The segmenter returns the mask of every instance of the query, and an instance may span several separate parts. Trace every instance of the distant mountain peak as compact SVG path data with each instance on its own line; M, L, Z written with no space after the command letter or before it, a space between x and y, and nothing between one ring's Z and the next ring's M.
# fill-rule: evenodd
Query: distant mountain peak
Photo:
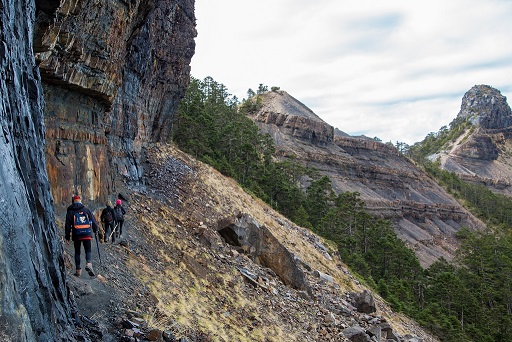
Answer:
M506 97L502 95L500 91L488 85L476 85L466 92L462 100L460 112L458 113L457 118L469 119L473 125L488 129L500 129L512 126L512 113Z
M330 143L334 140L334 128L325 122L304 104L287 93L286 91L280 90L259 94L256 100L259 104L258 109L254 112L248 114L266 134L267 132L273 136L279 133L283 137L290 137L297 138L310 143L323 145Z
M430 158L439 160L441 168L455 173L465 181L486 185L493 191L512 196L512 145L512 112L506 97L502 95L500 91L488 85L475 85L465 93L462 99L461 108L455 120L462 124L468 119L472 126L465 126L458 137L447 142L439 153L433 154Z
M276 91L270 91L260 95L264 100L261 105L263 105L262 110L277 113L285 113L292 116L304 117L314 121L325 123L322 119L318 116L309 108L304 104L292 96L284 90L278 90Z

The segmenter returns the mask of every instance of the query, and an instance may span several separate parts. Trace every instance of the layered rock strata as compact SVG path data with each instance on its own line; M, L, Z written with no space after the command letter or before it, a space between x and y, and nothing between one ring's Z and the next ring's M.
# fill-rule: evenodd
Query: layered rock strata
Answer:
M65 0L49 2L37 1L37 24L34 40L35 55L41 73L46 104L47 145L48 171L56 204L61 207L67 204L71 195L78 192L88 201L103 202L114 192L114 177L121 176L135 182L139 181L142 173L140 160L142 147L149 142L166 141L176 108L188 85L190 70L189 64L194 52L195 21L193 0L115 1Z
M68 0L53 1L31 0L0 0L0 41L0 88L3 96L0 105L0 121L2 125L0 148L3 157L0 169L0 209L3 213L0 225L0 327L0 339L11 341L76 341L73 328L77 317L75 303L67 287L60 232L56 229L53 193L58 207L66 207L72 193L81 193L84 198L93 201L103 201L112 193L114 176L121 174L136 182L140 177L139 159L142 146L153 141L165 140L172 122L172 116L189 80L189 63L194 51L195 24L193 0L116 1Z
M396 221L396 233L415 250L423 265L427 266L440 257L451 259L456 249L455 233L462 227L479 228L484 226L437 184L428 177L393 147L371 139L334 134L334 129L309 110L293 110L286 112L286 108L301 108L302 104L289 104L296 100L282 92L271 92L260 95L261 106L259 112L250 115L262 132L268 133L272 136L277 148L276 155L280 158L292 157L307 166L315 168L330 178L335 191L339 193L345 191L358 192L366 204L369 211L375 215ZM277 120L268 120L275 117L286 117L288 122L302 122L299 130L296 126L282 124ZM296 134L296 132L310 132L307 134ZM310 139L314 136L323 138L319 139ZM277 114L271 111L278 110Z
M273 125L279 127L279 131L286 135L311 142L312 143L324 145L332 142L334 133L333 127L322 121L316 114L303 104L284 91L280 90L266 93L259 96L264 99L260 104L260 108L252 117L254 121L268 125ZM273 135L274 140L279 139L279 135Z

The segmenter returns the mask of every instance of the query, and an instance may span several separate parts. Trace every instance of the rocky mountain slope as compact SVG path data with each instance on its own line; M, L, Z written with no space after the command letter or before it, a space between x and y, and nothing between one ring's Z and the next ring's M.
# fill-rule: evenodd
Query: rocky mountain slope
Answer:
M0 204L3 214L0 227L0 284L0 339L20 341L125 341L185 338L190 341L301 341L305 340L332 341L382 338L414 341L431 338L412 322L392 312L376 297L376 310L364 287L352 277L333 251L310 232L294 225L240 190L234 183L171 147L152 145L165 139L177 105L188 84L191 58L194 52L195 22L193 0L71 1L1 0L0 86L3 94L0 110L2 127L0 146L2 153ZM279 120L290 122L299 141L309 141L294 152L303 157L313 155L318 165L338 165L348 171L339 175L339 185L348 177L360 180L353 188L367 191L365 198L381 194L370 208L386 216L397 217L406 236L416 241L427 262L434 256L449 254L451 246L447 242L439 252L427 244L444 241L439 231L451 233L463 224L477 225L468 214L440 194L434 184L425 180L417 182L429 190L427 194L400 187L402 177L415 179L417 170L402 160L399 173L380 173L380 168L395 170L385 162L392 155L391 150L367 140L338 140L329 127L306 114L300 119L282 115ZM85 203L97 213L104 202L120 190L130 197L127 238L118 245L101 244L102 262L93 257L99 276L93 279L72 277L71 247L61 244L63 211L72 193L81 193ZM384 196L390 183L396 186L390 199ZM359 150L379 152L353 157ZM291 103L293 111L304 111L303 106ZM342 160L330 150L344 150ZM415 199L411 202L405 199L407 192ZM426 230L407 229L419 226Z
M456 173L465 180L486 185L492 190L507 195L512 195L512 112L506 98L498 90L487 85L475 85L463 97L460 110L455 120L469 122L465 131L456 140L448 142L439 153L433 155L430 159L439 159L442 168Z
M413 322L399 314L393 313L379 297L373 297L350 273L334 251L308 230L295 225L258 200L245 193L236 183L171 146L155 145L146 150L144 186L117 186L130 201L125 203L128 212L124 237L119 244L100 244L103 263L99 264L94 252L97 278L73 277L72 248L66 246L66 265L71 287L84 325L76 331L76 338L110 341L158 340L211 341L364 341L374 335L376 340L425 341L435 340Z
M449 260L455 251L457 243L453 234L464 226L474 229L482 228L483 224L462 207L457 201L407 159L399 154L395 148L374 140L362 137L352 137L342 134L335 134L334 128L323 121L308 108L284 91L272 91L259 95L261 105L258 110L250 115L262 131L271 134L277 148L276 155L280 158L292 157L307 166L315 168L332 180L333 186L337 192L346 191L359 192L369 211L376 215L393 220L396 224L396 233L415 250L423 265L427 266L442 256Z

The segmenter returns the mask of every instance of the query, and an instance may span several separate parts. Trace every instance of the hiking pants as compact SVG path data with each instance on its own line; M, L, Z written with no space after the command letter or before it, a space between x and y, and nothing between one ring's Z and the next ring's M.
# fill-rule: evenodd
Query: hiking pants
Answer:
M83 242L83 244L85 252L86 263L90 263L92 260L92 240L76 240L78 241L74 241L75 257L75 261L76 269L81 269L81 246Z
M124 220L118 220L117 223L118 221L118 225L119 235L122 235L122 230L124 222Z
M112 233L112 237L111 238L113 244L115 241L115 235L116 234L111 232L113 232L115 228L115 221L110 221L112 222L104 222L104 229L105 231L104 242L108 242L109 238L111 234Z

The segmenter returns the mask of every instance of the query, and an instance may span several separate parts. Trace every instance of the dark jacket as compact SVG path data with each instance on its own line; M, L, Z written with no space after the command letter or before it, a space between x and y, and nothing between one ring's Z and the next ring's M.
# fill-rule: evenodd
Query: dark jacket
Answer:
M93 213L80 202L75 202L68 207L67 210L65 226L65 239L70 241L70 235L75 242L75 236L71 236L72 230L73 230L74 218L75 213L82 211L91 219L92 223L92 232L90 236L92 240L92 235L98 233L98 224Z
M109 212L111 213L112 221L108 221L111 222L116 221L116 218L115 213L112 207L108 206L107 207L103 209L101 214L100 217L101 222L109 223L106 220L107 213Z
M115 215L115 219L118 221L124 221L124 216L126 213L126 211L122 205L117 204L114 209Z

